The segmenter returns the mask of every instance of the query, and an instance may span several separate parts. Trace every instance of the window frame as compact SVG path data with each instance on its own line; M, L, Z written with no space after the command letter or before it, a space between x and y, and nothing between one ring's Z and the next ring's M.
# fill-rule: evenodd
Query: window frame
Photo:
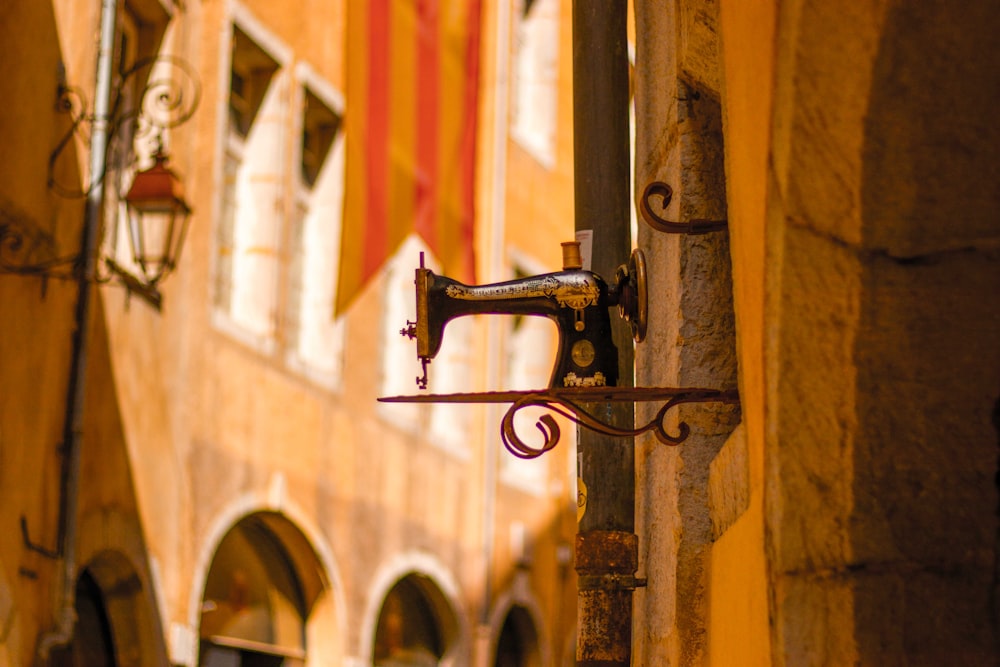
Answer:
M240 228L239 207L232 211L232 219L228 218L226 193L230 187L237 188L243 174L257 118L268 94L280 94L280 88L270 89L288 85L288 66L292 58L292 50L272 33L243 6L233 3L223 41L223 55L220 59L219 88L226 92L226 103L221 106L218 137L217 190L211 274L211 319L215 328L264 355L271 356L276 349L279 332L282 261L281 257L284 225L281 212L276 211L272 223L274 269L268 300L260 309L271 311L262 316L261 312L238 314L241 307L235 298L238 288L236 256ZM252 66L243 78L257 87L249 92L256 97L257 108L251 125L246 128L234 127L231 104L233 72L248 68L234 61L234 51L240 34L266 58L274 64L265 86L260 90L262 73L254 74ZM275 135L268 135L283 154L286 149L288 119L279 113ZM276 206L286 200L287 182L283 169L276 174ZM240 161L233 185L227 182L228 161L234 158ZM228 260L223 243L224 225L228 225ZM231 194L231 199L238 200L238 191ZM249 324L255 319L259 321L257 327ZM222 289L226 290L226 296L219 294ZM222 272L228 272L228 280L223 276Z

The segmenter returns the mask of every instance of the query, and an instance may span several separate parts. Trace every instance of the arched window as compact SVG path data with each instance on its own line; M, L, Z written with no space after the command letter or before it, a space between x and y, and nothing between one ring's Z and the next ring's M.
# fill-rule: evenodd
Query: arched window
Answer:
M454 636L455 619L441 592L427 579L418 575L409 575L398 582L387 594L379 615L373 652L373 660L376 667L436 667L446 654L450 639Z
M123 553L108 549L95 554L79 572L76 582L74 610L78 619L69 646L54 647L46 664L50 667L110 667L158 664L165 650L159 640L160 629L154 619L154 605L148 595L148 580Z
M235 526L222 541L213 560L207 579L202 604L200 634L200 665L208 667L299 667L304 664L306 602L290 557L275 535L260 518L248 517Z
M50 664L56 667L116 667L115 650L112 634L111 624L100 587L88 570L84 570L77 580L75 609L77 616L77 624L72 643L67 647L58 649L53 652Z
M529 613L523 607L515 606L509 612L504 622L497 644L495 667L537 667L541 665L536 629Z

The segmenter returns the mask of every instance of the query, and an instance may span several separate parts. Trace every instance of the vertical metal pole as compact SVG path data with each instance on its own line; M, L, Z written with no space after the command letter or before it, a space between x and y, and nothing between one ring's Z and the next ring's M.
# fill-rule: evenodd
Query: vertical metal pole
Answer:
M62 470L61 475L62 501L60 534L62 538L59 548L63 558L60 595L56 627L39 638L37 652L43 663L47 662L52 649L72 643L76 626L77 524L84 406L86 390L92 294L99 238L109 125L112 74L118 0L101 0L101 18L98 49L94 117L90 147L90 172L91 182L87 197L81 245L80 264L77 268L78 292L75 319L73 358L69 381Z
M628 107L627 0L574 0L573 5L573 68L575 225L577 232L591 230L593 237L591 269L610 281L618 266L626 262L630 251L630 211ZM579 430L578 445L581 509L576 546L576 568L579 576L577 664L592 667L631 664L632 585L638 559L637 539L634 533L634 459L632 439L612 438L583 429ZM627 325L616 316L611 319L619 357L619 386L634 385L632 340ZM616 425L633 427L634 406L620 403L591 406Z

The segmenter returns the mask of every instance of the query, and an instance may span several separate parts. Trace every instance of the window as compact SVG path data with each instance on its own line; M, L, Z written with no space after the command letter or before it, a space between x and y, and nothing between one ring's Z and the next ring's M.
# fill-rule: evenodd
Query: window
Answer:
M295 54L266 31L249 13L237 6L230 51L229 96L225 120L219 214L215 235L216 252L213 290L214 318L216 326L265 355L279 358L289 369L330 390L340 383L344 325L333 317L345 179L342 95L301 59L293 69L282 65L294 60Z
M290 557L274 532L256 517L249 517L238 524L228 533L219 546L209 571L202 601L200 631L201 647L199 664L208 667L292 667L305 665L305 622L307 605Z
M312 188L316 183L327 156L339 135L342 122L340 115L335 112L310 89L306 87L303 101L301 154L300 164L301 170L300 177L305 187Z
M514 85L511 133L514 139L542 164L550 169L555 163L555 134L558 88L559 0L521 0L522 4L517 24L514 63Z
M523 606L514 606L507 614L497 641L495 666L500 667L535 667L542 664L539 649L539 643L537 631L529 611Z
M266 347L275 333L277 300L281 202L283 193L281 173L284 115L282 88L287 84L277 61L237 26L232 37L230 87L220 214L216 234L216 256L214 300L217 311L251 342Z
M407 322L416 320L414 280L414 270L419 264L420 252L424 253L426 266L436 271L433 258L427 246L417 236L410 236L386 266L384 282L384 312L381 330L383 356L382 361L381 396L414 394L417 390L415 379L422 375L421 365L417 359L415 342L399 334ZM381 413L395 424L415 432L418 428L422 411L430 408L411 403L387 403L379 405ZM427 371L430 376L436 369L433 362Z
M319 382L332 386L339 381L341 356L344 334L342 321L334 321L333 308L336 285L344 185L344 141L339 101L335 92L329 90L321 96L319 80L313 77L313 83L302 88L300 154L294 213L290 235L290 254L285 336L288 346L289 364ZM303 68L299 76L311 77Z
M86 665L100 667L116 665L116 652L112 625L107 613L107 607L104 595L99 585L88 570L84 570L77 579L75 598L75 610L77 617L76 630L69 645L58 648L53 652L50 664L56 667L73 667L77 665Z
M417 574L410 574L397 582L385 597L377 622L372 658L375 667L434 667L442 663L456 632L456 620L453 610L435 584L427 577Z
M428 391L439 394L472 392L475 388L472 375L475 328L477 317L465 315L448 322L446 338L429 374ZM464 441L472 429L474 411L469 404L455 403L437 403L432 406L430 414L430 435L433 441L455 451L463 451ZM411 347L411 353L415 354L415 350Z

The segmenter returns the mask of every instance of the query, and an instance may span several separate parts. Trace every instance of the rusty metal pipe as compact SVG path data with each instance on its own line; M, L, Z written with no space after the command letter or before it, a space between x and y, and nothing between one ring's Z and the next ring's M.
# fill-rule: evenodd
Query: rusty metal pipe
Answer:
M593 239L590 271L613 276L618 266L628 261L631 246L629 213L630 203L628 108L627 4L626 0L574 0L573 9L574 196L576 232L592 231ZM579 490L585 494L576 543L576 568L579 576L577 664L592 667L628 666L631 658L632 591L638 550L634 529L634 439L615 437L580 429L578 436ZM619 386L634 385L632 333L628 324L614 317L612 336L618 352ZM634 422L634 405L627 403L592 405L605 422L632 429Z
M62 557L61 586L55 627L38 638L37 653L42 663L47 663L52 649L71 644L76 630L77 536L77 518L83 435L83 415L86 392L92 296L103 198L103 185L109 125L114 38L116 32L117 0L102 0L97 65L94 122L90 145L90 172L94 180L87 197L81 247L82 266L78 267L78 293L76 309L72 368L69 382L61 477L60 542L57 551Z

